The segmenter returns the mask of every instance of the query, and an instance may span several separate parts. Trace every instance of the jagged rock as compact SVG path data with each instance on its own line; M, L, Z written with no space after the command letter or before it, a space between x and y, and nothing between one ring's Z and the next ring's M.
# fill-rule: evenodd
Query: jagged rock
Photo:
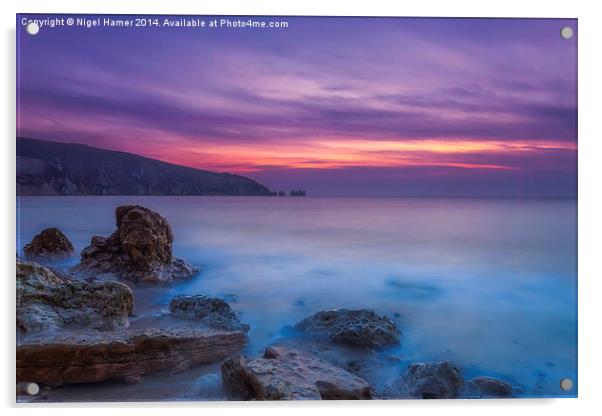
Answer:
M45 229L35 236L30 243L26 244L23 249L26 258L30 259L49 260L67 257L71 256L74 252L74 248L71 242L58 228L53 227Z
M197 320L210 327L222 329L235 330L241 330L247 332L250 328L249 324L242 323L237 315L224 300L201 295L178 295L170 301L169 309L172 314L176 316Z
M235 397L244 399L271 400L341 399L372 399L372 390L369 384L364 380L343 369L337 367L312 355L284 347L271 347L267 348L263 358L248 361L240 356L234 357L222 363L222 375L224 383Z
M131 289L122 283L113 281L95 282L91 283L83 281L71 280L56 274L50 269L35 263L17 260L16 267L17 313L17 327L28 332L60 327L72 324L83 325L98 329L110 329L128 326L128 316L133 312L133 295Z
M140 381L143 377L158 373L177 373L196 365L215 362L225 358L243 348L246 342L246 335L240 331L223 331L189 328L177 329L151 329L131 331L124 330L101 333L93 333L29 339L17 347L16 370L17 382L34 382L52 387L57 387L65 384L88 383L113 380L129 383Z
M468 382L469 389L476 392L481 396L486 397L512 397L513 392L513 388L510 384L492 377L486 377L478 377Z
M360 310L352 310L341 309L329 311L322 311L297 323L294 328L299 331L316 336L328 336L333 342L362 347L377 347L399 343L401 335L394 322L385 316L379 315L373 311L364 309Z
M427 399L446 399L457 398L460 390L463 386L464 382L459 369L448 362L440 362L438 363L416 363L409 366L403 377L408 389L408 392L411 397Z
M108 273L113 273L123 279L145 283L163 283L190 278L197 273L198 269L188 264L184 260L173 258L172 253L173 237L170 225L167 220L155 212L142 206L133 205L119 206L115 211L117 229L110 237L93 236L91 240L91 244L82 251L80 264L76 265L73 270L79 272L85 272L90 271Z

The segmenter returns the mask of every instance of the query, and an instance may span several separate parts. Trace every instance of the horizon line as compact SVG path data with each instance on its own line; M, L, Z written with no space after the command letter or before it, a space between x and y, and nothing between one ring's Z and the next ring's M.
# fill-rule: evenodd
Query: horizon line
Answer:
M132 197L185 198L195 197L218 198L272 198L276 199L285 198L299 199L308 198L339 198L350 199L354 198L369 199L467 199L551 199L578 200L578 196L486 196L454 195L434 195L430 196L420 195L318 195L296 196L284 195L286 196L272 195L194 195L196 194L184 195L122 194L103 195L99 194L22 194L16 193L16 197Z

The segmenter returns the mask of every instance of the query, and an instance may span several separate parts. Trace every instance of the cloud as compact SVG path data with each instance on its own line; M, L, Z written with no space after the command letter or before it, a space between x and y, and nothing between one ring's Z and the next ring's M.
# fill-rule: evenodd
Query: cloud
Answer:
M343 168L396 167L424 172L423 167L452 169L435 171L453 176L457 170L515 170L526 179L532 169L553 169L549 156L561 171L575 154L577 122L575 44L554 35L558 26L575 22L555 20L291 18L290 31L211 31L200 36L193 31L87 31L76 37L69 31L56 30L39 37L19 38L18 134L54 140L73 141L137 153L191 166L242 172L274 171L283 168L331 168L340 172ZM52 60L53 65L38 65L40 59ZM459 142L470 151L458 150Z

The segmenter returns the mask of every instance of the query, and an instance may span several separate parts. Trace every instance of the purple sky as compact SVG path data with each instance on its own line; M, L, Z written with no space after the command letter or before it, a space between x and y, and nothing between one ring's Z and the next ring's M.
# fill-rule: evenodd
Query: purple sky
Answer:
M568 24L577 32L576 20L559 20L340 18L271 18L290 22L287 29L189 29L43 28L37 36L27 36L18 24L18 136L73 142L134 153L199 168L240 173L254 178L275 190L297 188L306 189L310 195L511 196L576 196L577 105L576 100L576 38L563 40L559 30Z

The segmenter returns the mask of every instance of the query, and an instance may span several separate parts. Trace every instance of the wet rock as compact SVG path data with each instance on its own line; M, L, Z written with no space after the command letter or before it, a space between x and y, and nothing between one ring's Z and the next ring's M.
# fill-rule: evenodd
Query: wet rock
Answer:
M372 399L372 390L369 384L364 380L343 369L337 367L312 355L284 347L278 347L272 346L267 348L263 358L248 361L240 356L229 359L222 364L222 374L224 383L237 398L264 400L348 399Z
M197 320L210 327L215 328L233 330L241 330L246 332L250 329L249 325L241 322L238 316L224 300L201 295L178 295L170 301L169 309L172 314L180 317Z
M110 237L93 236L91 240L91 244L82 251L80 264L74 267L74 271L83 272L89 271L107 273L113 273L123 279L145 283L163 283L187 279L195 275L199 270L180 259L172 257L173 236L170 225L165 218L145 207L134 205L119 206L115 211L117 229Z
M411 364L408 368L403 377L408 389L408 392L411 397L427 399L446 399L457 398L460 391L464 384L463 379L458 368L447 362L441 362L437 363L421 363Z
M247 380L246 370L245 367L247 363L246 358L240 355L232 357L222 363L221 370L223 383L235 399L251 400L257 397L257 394L253 386L251 386Z
M294 328L299 331L315 336L326 336L336 343L341 343L361 347L377 347L399 343L401 335L394 322L385 316L379 315L373 311L364 309L360 310L352 310L341 309L329 311L322 311L297 323Z
M70 281L75 280L75 276L71 273L69 272L56 267L44 266L61 279L68 281Z
M18 382L34 382L52 387L57 387L67 384L88 383L112 380L128 383L138 382L148 375L160 373L177 373L197 365L215 362L225 358L243 348L246 342L246 335L240 331L223 331L189 328L177 329L151 329L131 331L124 330L101 333L93 333L29 339L17 347L16 372Z
M466 383L470 385L471 390L476 390L480 395L484 397L512 397L513 393L513 388L510 384L492 377L478 377Z
M122 283L113 281L97 282L90 282L71 280L56 274L50 269L32 262L25 262L17 260L16 267L17 319L17 327L28 332L61 327L65 325L83 325L98 329L111 329L124 327L128 326L128 316L133 312L133 295L131 289Z
M62 258L71 256L74 252L74 248L70 240L57 228L52 227L45 229L35 236L30 243L26 244L23 249L26 258L34 260L49 260Z

